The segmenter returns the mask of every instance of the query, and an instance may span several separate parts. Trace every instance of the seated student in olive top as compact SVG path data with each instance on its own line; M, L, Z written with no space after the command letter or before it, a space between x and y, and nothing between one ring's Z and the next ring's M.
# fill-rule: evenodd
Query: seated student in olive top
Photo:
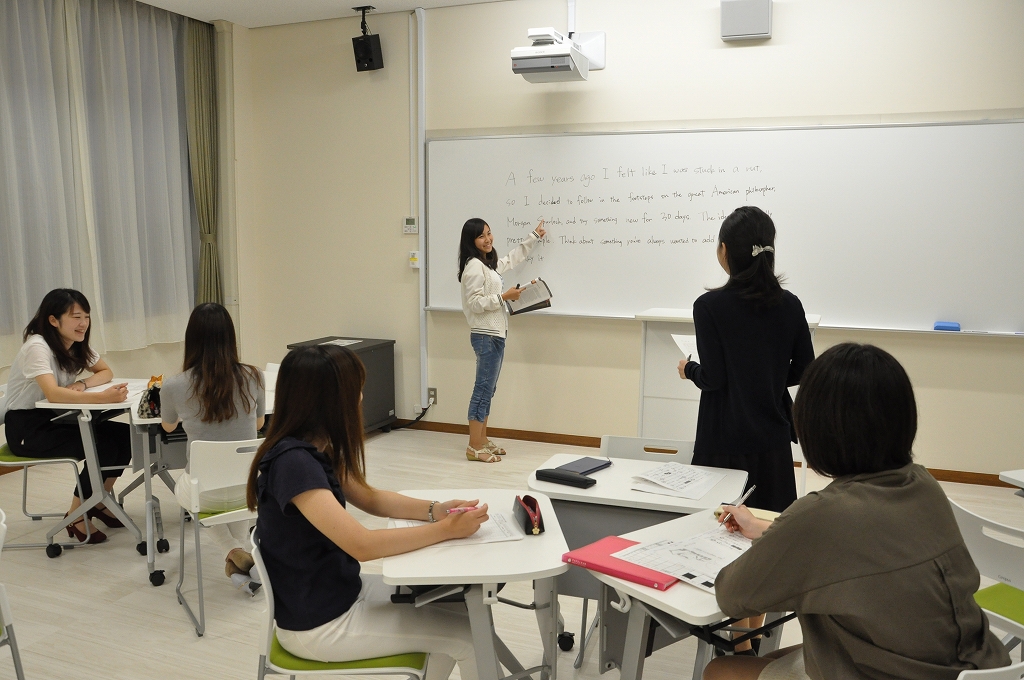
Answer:
M720 572L715 585L719 607L732 618L768 611L795 611L798 615L805 644L774 653L773 658L734 656L713 660L703 679L813 680L954 680L962 670L1008 666L1010 658L973 598L981 579L961 536L944 491L924 467L913 463L911 447L916 434L917 411L911 382L901 365L889 354L871 345L841 344L826 351L805 370L794 408L794 423L810 469L833 479L828 487L797 500L772 523L756 519L745 506L724 508L734 513L726 528L756 540L751 550Z

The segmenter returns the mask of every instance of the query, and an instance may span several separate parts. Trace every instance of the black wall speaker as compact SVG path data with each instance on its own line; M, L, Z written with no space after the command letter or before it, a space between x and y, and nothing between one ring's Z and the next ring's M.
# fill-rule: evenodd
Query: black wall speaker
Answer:
M380 40L380 36L376 34L368 34L352 38L357 71L366 71L382 69L384 66Z

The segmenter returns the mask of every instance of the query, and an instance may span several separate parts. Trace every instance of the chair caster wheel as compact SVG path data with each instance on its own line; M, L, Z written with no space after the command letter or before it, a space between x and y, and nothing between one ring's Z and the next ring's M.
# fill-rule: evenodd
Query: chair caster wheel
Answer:
M164 570L157 570L149 574L149 580L153 586L159 586L163 584L165 580Z
M575 641L574 638L574 633L568 632L561 632L557 638L558 647L563 651L570 651L574 646Z
M63 550L62 546L58 544L50 544L46 546L45 550L47 557L51 558L55 558L61 555Z
M156 543L156 548L159 553L165 553L169 552L169 541L166 539L159 539Z
M147 553L147 544L144 540L136 545L136 549L139 554L145 556Z

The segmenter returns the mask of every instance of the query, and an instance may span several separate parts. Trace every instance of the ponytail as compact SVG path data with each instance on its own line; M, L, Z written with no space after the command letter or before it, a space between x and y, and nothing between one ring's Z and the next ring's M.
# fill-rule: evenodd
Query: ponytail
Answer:
M718 290L735 290L742 298L754 301L764 306L774 306L782 300L782 278L776 275L774 270L775 258L774 245L776 230L771 217L757 207L746 206L738 208L730 214L722 224L718 241L724 245L731 278Z

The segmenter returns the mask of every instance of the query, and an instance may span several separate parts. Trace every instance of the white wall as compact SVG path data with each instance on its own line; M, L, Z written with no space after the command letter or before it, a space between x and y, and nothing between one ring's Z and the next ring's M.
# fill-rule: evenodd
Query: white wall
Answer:
M754 44L725 44L718 38L718 0L647 0L630 4L608 0L579 0L577 27L608 33L608 67L586 83L533 85L510 73L508 50L524 43L527 27L566 24L563 0L518 0L427 11L427 135L792 124L942 120L1024 117L1024 4L1013 0L872 0L775 0L774 38ZM409 418L418 396L417 276L405 263L416 238L401 236L400 221L409 211L409 90L408 19L405 13L370 17L370 28L381 35L386 66L382 72L355 73L350 38L359 33L357 18L233 32L239 287L243 356L257 364L281 358L288 343L331 333L396 339L398 414ZM639 369L639 323L627 321L516 317L491 418L492 426L586 435L635 434ZM916 454L929 467L985 472L1021 466L1024 424L1024 346L1014 340L819 331L817 349L848 339L881 344L905 364L916 387L922 417ZM427 419L463 423L473 377L473 357L462 315L432 312L428 320L430 384L439 388L439 402Z

